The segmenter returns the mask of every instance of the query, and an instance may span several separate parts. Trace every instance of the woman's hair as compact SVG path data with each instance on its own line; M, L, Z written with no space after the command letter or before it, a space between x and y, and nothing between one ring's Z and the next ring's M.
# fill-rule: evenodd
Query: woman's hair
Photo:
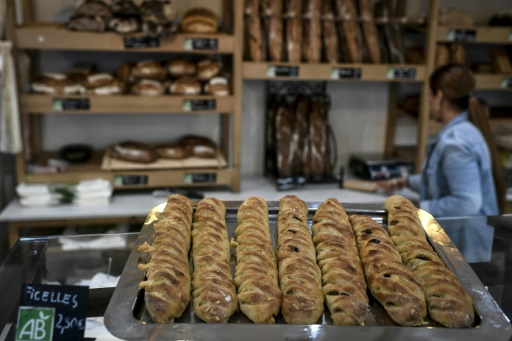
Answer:
M485 114L482 106L473 94L476 82L472 71L464 65L460 64L448 64L437 69L430 77L429 84L432 94L436 95L439 90L443 92L443 99L454 108L462 112L467 110L469 114L469 118L472 122L481 132L488 146L491 156L493 175L496 193L500 212L504 212L506 189L506 180L503 166L500 160L498 151L492 136L488 118Z

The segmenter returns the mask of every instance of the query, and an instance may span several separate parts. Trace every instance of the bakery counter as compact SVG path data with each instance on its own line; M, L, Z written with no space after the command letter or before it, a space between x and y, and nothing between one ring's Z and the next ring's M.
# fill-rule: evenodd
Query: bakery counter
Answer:
M66 236L23 238L17 241L0 267L0 304L3 308L0 312L0 338L13 341L21 284L32 283L78 285L89 285L88 319L86 333L86 337L112 340L113 336L103 327L103 316L112 296L121 272L140 233L124 233L98 236ZM438 219L440 225L447 234L505 314L510 318L512 313L512 216L505 215L497 217L482 217Z

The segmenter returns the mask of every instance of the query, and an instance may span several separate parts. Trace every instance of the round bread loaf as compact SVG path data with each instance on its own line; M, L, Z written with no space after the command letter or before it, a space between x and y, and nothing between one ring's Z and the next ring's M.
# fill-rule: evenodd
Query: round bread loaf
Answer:
M222 64L219 62L207 59L199 62L197 66L197 79L201 81L206 81L216 76L221 72L222 68Z
M170 77L177 78L185 76L193 76L196 72L196 65L188 59L184 58L177 58L168 62L166 66L168 72Z
M137 79L149 79L162 81L166 79L167 73L160 63L155 61L149 60L145 60L147 61L142 61L137 63L133 69L133 76Z
M204 93L209 94L216 96L228 96L230 92L229 82L227 78L226 77L218 76L219 77L215 77L211 78L208 82L206 82L204 87L205 89Z
M187 11L183 16L181 22L181 28L182 32L187 33L216 33L218 30L218 21L217 17L215 13L209 9L204 7L196 7Z
M169 88L169 92L172 94L183 95L197 95L201 93L201 83L195 79L189 76L185 76L178 79L172 82Z
M165 94L165 86L161 82L153 80L146 79L142 79L135 83L132 87L132 92L139 95L146 96L157 96Z

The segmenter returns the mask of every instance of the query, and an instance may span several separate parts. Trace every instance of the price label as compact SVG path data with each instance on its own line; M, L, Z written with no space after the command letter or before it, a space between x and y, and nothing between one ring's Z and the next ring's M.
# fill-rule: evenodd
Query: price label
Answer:
M86 110L90 109L90 98L53 98L53 106L54 110L59 111L65 111Z
M477 31L474 29L452 29L448 31L447 39L448 41L469 42L475 41L477 35Z
M35 340L47 341L72 340L83 340L84 336L86 321L87 303L89 288L84 286L63 286L35 284L25 284L22 288L18 317L16 336L16 341Z
M113 182L115 186L119 187L124 186L144 186L148 184L148 176L144 175L116 175Z
M189 100L184 100L182 106L183 111L209 111L216 110L216 99L191 99Z
M386 77L388 78L386 79L403 80L408 80L415 79L416 77L416 69L414 68L408 68L399 67L395 68L389 68Z
M500 85L501 85L501 88L509 89L512 88L512 78L503 78Z
M277 65L272 65L268 67L267 72L267 76L270 77L298 77L299 75L299 66Z
M184 49L187 50L205 50L214 51L218 50L218 39L216 38L185 38L184 41Z
M360 68L348 68L344 67L342 68L333 68L331 72L331 79L361 79L362 73L362 69Z
M186 173L184 176L184 183L186 184L207 183L216 183L217 174L215 173Z
M124 46L126 49L153 48L158 48L160 45L160 37L158 36L125 36L124 39Z

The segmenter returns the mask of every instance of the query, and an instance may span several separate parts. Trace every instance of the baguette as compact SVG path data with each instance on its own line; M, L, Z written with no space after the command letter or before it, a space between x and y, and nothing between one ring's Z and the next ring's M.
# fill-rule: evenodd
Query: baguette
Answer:
M283 294L281 308L282 315L288 324L311 324L316 323L323 313L324 303L321 281L321 271L317 264L315 249L307 220L308 208L304 201L293 195L288 195L281 198L279 204L279 212L277 222L277 254L280 286Z
M333 6L331 1L324 1L322 5L322 23L324 44L326 61L330 63L337 63L340 61L339 52L339 44L334 13Z
M198 203L193 219L192 230L192 251L194 267L192 278L194 312L199 318L208 323L226 323L238 306L236 291L230 268L230 246L225 218L226 210L224 204L216 198L205 198Z
M360 48L361 36L357 19L357 12L353 0L335 0L338 16L342 21L341 30L348 55L346 59L350 63L363 63L363 58L362 49Z
M245 0L245 18L246 40L247 48L248 52L249 60L259 62L263 60L263 40L261 28L261 24L259 12L260 4L260 0Z
M369 0L359 0L359 4L362 23L362 27L365 39L367 49L370 61L375 64L381 63L381 57L377 29L374 17Z
M393 321L400 325L407 326L413 326L422 325L427 312L424 293L421 286L408 268L403 264L399 253L384 228L368 216L360 215L351 215L350 219L356 238L357 245L363 265L365 276L372 296L381 303Z
M427 241L425 232L420 221L416 207L407 199L398 195L393 195L386 200L385 206L388 211L388 226L392 239L400 254L403 262L412 272L424 289L430 317L435 321L447 327L454 328L467 328L471 326L474 320L474 310L472 301L455 276L446 266Z
M238 224L234 232L237 240L231 243L236 247L236 261L235 284L237 288L239 302L241 311L254 323L275 323L274 317L280 312L281 296L278 281L278 274L275 253L271 238L267 204L262 198L254 196L244 201L240 206L237 214Z
M317 260L322 272L323 291L325 300L333 321L334 325L364 325L368 302L366 291L367 287L361 262L357 248L354 235L347 215L341 203L337 199L331 198L320 204L313 218L312 232L317 255Z
M139 287L145 290L145 300L146 308L155 323L168 323L181 316L188 305L190 300L190 286L191 282L188 255L190 246L192 217L193 208L190 200L183 195L175 194L169 196L165 207L162 213L158 215L159 221L154 224L155 232L152 247L146 242L137 248L137 252L149 252L150 256L148 263L139 265L140 270L146 270L146 279L140 282Z
M304 43L302 46L302 54L304 62L315 63L319 63L321 59L322 41L321 37L322 33L321 14L322 7L321 0L306 0L307 5L305 9L304 19L304 28L303 32L304 36Z
M291 63L300 63L301 59L302 27L302 0L286 0L285 2L286 14L285 12L286 34L286 41L287 61Z
M283 48L283 22L282 18L283 12L283 5L282 0L263 0L262 4L263 14L265 18L267 34L268 34L268 43L267 41L269 60L274 62L282 60Z

